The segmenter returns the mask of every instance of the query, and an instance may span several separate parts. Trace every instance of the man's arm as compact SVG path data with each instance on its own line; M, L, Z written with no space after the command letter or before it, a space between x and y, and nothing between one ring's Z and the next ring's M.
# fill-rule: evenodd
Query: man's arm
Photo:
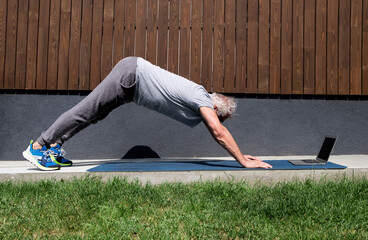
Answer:
M214 139L225 149L229 152L229 154L235 158L241 165L247 168L271 168L272 166L266 163L255 157L248 155L244 156L230 133L227 128L222 125L217 116L215 111L208 107L202 107L199 109L204 121L204 123Z

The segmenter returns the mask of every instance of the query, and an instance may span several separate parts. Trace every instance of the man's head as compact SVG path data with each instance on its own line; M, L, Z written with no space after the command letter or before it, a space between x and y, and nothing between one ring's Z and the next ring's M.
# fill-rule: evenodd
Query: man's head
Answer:
M237 105L234 99L235 98L225 96L221 94L217 93L212 93L211 96L212 103L216 112L217 116L218 116L220 121L222 122L226 120L228 118L232 116L235 111Z

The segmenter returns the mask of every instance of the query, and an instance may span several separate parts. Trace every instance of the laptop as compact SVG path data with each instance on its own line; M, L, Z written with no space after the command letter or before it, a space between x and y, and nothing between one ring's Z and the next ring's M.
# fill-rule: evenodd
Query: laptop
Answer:
M327 164L329 157L336 142L337 138L337 136L326 136L323 143L319 153L317 157L314 159L293 160L290 160L288 161L294 165L323 165Z

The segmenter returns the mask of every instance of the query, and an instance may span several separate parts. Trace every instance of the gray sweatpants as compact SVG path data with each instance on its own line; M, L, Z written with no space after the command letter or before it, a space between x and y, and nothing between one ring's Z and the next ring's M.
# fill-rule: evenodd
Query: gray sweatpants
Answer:
M100 120L104 119L112 110L125 103L131 102L133 99L136 79L137 59L136 57L129 57L119 61L110 73L93 91L80 102L72 108L63 114L45 131L41 135L37 140L38 143L43 146L49 146L50 144L57 143L62 144L77 133L91 124L97 123Z

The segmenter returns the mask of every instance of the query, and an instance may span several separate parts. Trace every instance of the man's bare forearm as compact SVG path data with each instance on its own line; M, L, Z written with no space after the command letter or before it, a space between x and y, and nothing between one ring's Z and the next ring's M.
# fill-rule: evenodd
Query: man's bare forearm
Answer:
M220 129L215 132L210 131L213 137L224 149L228 151L228 153L238 161L241 165L245 166L246 159L245 161L244 156L236 143L234 139L226 127L222 126Z
M230 133L226 128L227 127L222 126L218 131L212 132L210 131L215 140L225 149L229 152L229 154L233 157L243 166L247 168L272 168L272 166L267 163L263 162L258 158L249 155L245 156L243 155L231 134Z
M202 115L206 126L212 136L224 149L228 151L230 155L236 159L242 166L249 168L259 168L257 167L265 168L269 168L272 166L263 162L259 159L255 157L249 156L251 155L244 156L240 150L234 139L226 127L221 124L218 117L213 109L206 107L201 107L200 111Z

